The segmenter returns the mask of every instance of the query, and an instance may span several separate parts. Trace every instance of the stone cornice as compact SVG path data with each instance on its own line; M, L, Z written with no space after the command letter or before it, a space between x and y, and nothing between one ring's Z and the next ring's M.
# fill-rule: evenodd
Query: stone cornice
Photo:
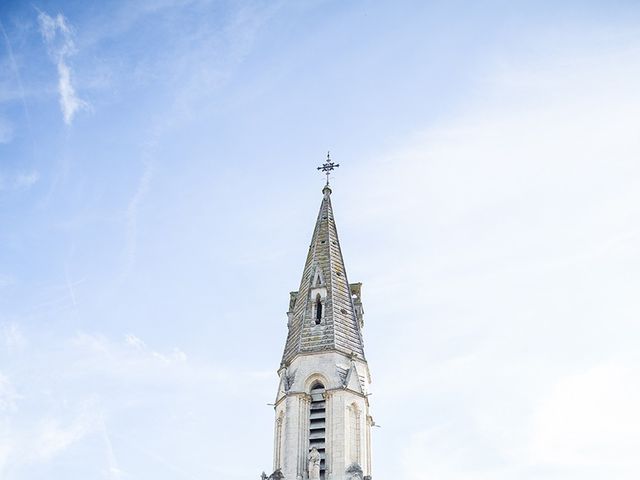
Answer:
M287 365L282 364L277 371L277 374L280 375L282 371L292 365L297 358L309 356L324 355L328 353L335 353L339 355L349 362L353 360L353 361L358 362L364 366L366 366L368 372L368 363L366 359L358 355L349 355L339 350L333 349L326 349L326 350L310 352L301 352L297 353Z
M333 396L334 393L343 392L347 392L364 399L367 406L369 406L369 401L368 397L369 395L358 392L348 388L339 387L339 388L326 389L324 394L328 397ZM286 398L291 397L302 397L305 401L310 402L312 397L306 392L302 391L288 391L273 405L275 410Z

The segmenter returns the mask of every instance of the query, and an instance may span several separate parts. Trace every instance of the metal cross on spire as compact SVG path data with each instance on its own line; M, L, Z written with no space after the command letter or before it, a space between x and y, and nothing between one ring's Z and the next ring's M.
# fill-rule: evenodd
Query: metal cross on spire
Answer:
M330 156L330 152L327 153L327 158L325 163L317 168L317 170L319 170L326 174L327 180L327 185L329 185L329 176L331 172L332 171L336 168L340 166L339 164L335 164L331 159Z

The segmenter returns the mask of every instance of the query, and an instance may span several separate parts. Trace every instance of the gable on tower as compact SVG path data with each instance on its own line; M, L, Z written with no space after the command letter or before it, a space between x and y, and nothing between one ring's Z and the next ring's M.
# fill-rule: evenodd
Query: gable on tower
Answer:
M322 270L318 264L316 264L313 268L313 272L311 278L311 286L315 288L324 286L325 282L324 280L324 276Z

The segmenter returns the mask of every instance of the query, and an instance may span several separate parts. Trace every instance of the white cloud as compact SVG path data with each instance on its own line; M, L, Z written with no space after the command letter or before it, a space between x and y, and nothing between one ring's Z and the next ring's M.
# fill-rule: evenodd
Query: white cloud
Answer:
M76 112L83 108L87 108L89 104L77 97L75 90L71 82L71 73L69 68L65 63L61 62L58 65L59 81L58 85L60 96L60 102L66 124L70 124Z
M26 338L19 327L16 323L10 323L2 326L2 331L6 348L8 352L15 352L24 349L27 344Z
M129 202L125 213L126 221L127 221L124 266L121 276L123 278L127 276L134 267L136 259L137 240L138 232L138 217L140 205L149 191L154 170L153 163L151 159L152 153L157 145L158 134L157 130L152 135L152 139L145 147L144 169L139 181L135 192Z
M583 313L589 326L604 321L602 308L587 308L587 301L605 300L602 295L619 296L620 321L639 310L628 294L633 286L640 287L640 277L629 267L640 259L640 162L640 148L635 127L640 121L640 95L637 88L640 77L638 50L628 49L613 65L604 54L568 67L561 62L545 69L545 75L514 66L515 74L504 72L486 79L487 91L467 110L411 138L403 147L388 153L375 164L356 171L357 178L347 179L363 187L342 193L354 197L348 222L375 229L367 234L377 240L376 261L368 275L375 280L368 285L373 301L391 294L404 298L406 292L421 286L426 295L403 300L403 307L412 312L424 310L425 297L430 304L466 299L460 307L472 322L485 313L487 326L502 321L508 329L511 319L527 314L555 319L563 312ZM571 317L558 318L558 325L569 325ZM399 246L412 252L411 256L397 254ZM375 308L388 309L389 302L379 302ZM384 281L376 281L381 270L385 271ZM530 76L529 82L511 80ZM544 301L531 295L547 295ZM611 264L621 269L613 274Z
M81 333L79 333L72 338L71 342L74 346L93 353L108 353L110 349L110 344L106 337L100 335Z
M32 171L30 172L25 172L17 174L14 181L14 185L16 189L28 188L34 185L39 179L39 173L36 171Z
M42 36L48 48L49 54L52 59L56 64L58 72L58 90L60 97L60 104L64 119L66 124L71 124L73 118L78 111L89 108L89 104L85 101L78 97L72 83L72 73L68 63L68 58L76 52L75 45L73 39L73 32L65 17L60 13L53 18L40 10L38 17Z
M415 431L407 440L400 455L405 480L420 480L424 478L437 478L441 480L506 480L514 478L538 478L536 472L545 472L545 478L559 479L600 478L635 479L640 468L640 460L637 453L640 448L640 414L637 407L640 401L640 369L617 363L609 363L595 366L584 373L564 376L541 398L536 398L534 407L526 410L529 414L513 417L514 404L499 398L487 403L485 392L478 396L476 406L470 406L458 412L459 418L432 419L433 428ZM500 387L488 384L487 389ZM463 390L458 395L467 395Z
M165 363L180 362L185 362L187 359L187 355L177 347L174 347L170 353L164 354L156 351L150 350L142 340L133 334L127 334L125 337L125 343L138 351L145 352L153 357L153 358L158 359Z
M53 418L45 419L40 426L34 442L34 454L42 460L48 460L57 455L85 437L85 436L98 428L98 424L96 415L89 412L82 412L73 421L63 424L60 420Z
M173 347L169 352L162 352L149 348L145 342L134 334L125 334L123 342L115 342L102 335L82 333L78 333L71 341L72 345L78 349L84 356L87 368L94 372L100 371L118 376L122 379L126 377L146 377L148 381L154 381L164 367L163 379L167 374L173 374L177 377L194 375L198 369L187 364L187 355L177 347ZM226 374L220 373L222 378L227 378Z
M146 346L143 341L136 336L132 334L129 334L125 335L125 340L126 344L140 350L146 349Z
M614 363L597 366L583 373L562 378L540 405L535 414L530 450L530 463L563 467L586 466L592 467L614 466L630 472L640 472L640 409L640 369Z
M110 480L118 480L122 478L124 473L120 468L114 451L112 442L105 422L102 416L100 420L101 431L106 450L107 459L106 478Z
M15 174L0 174L0 191L7 190L19 190L28 189L37 183L40 177L39 172L37 171L30 171L26 172L19 172ZM6 281L8 277L0 275L0 288L8 285Z
M116 479L137 476L151 468L176 472L176 478L204 478L211 468L217 468L215 461L207 461L209 453L201 444L202 432L209 434L209 428L228 424L231 419L217 414L211 405L225 404L224 410L232 410L240 402L253 403L246 395L247 390L255 388L267 392L274 379L273 373L267 378L263 372L238 371L233 368L189 361L184 352L177 348L157 352L136 335L128 334L119 342L103 335L80 333L65 343L51 344L51 337L34 338L33 342L45 340L32 350L20 367L20 392L24 392L24 398L16 396L16 389L0 375L0 479L17 470L28 472L53 471L62 463L73 462L80 457L90 462L103 478ZM190 461L195 450L205 464L194 466ZM126 452L135 452L134 459ZM237 478L230 474L224 478ZM107 421L112 427L107 431Z
M554 59L539 69L516 64L488 78L478 100L465 105L465 110L419 133L350 180L360 187L343 192L355 207L345 222L370 228L366 235L374 251L360 268L369 279L366 303L378 322L395 324L383 340L369 338L369 358L374 363L377 347L389 355L404 352L393 364L373 363L376 384L394 393L377 393L375 407L381 424L406 421L410 435L401 454L404 478L452 480L561 479L566 480L612 478L630 480L640 476L640 418L638 414L640 366L633 341L638 335L640 275L636 267L640 259L640 145L635 127L640 121L640 49L624 47L613 54L592 52L583 58ZM396 408L407 398L421 409L408 416ZM623 362L604 361L631 352ZM399 396L406 384L412 387Z
M4 377L0 376L0 477L5 479L5 472L26 466L47 464L99 429L99 412L92 401L87 401L79 405L79 408L70 408L57 414L42 412L30 412L28 404L34 400L34 390L31 391L23 397L16 395L11 385L6 383ZM22 412L16 406L16 400L23 399L26 412ZM7 391L10 396L7 401Z

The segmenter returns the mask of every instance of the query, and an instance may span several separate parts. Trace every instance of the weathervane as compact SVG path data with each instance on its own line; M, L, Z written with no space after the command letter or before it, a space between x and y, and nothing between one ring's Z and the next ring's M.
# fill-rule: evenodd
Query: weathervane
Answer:
M316 168L326 174L327 180L327 186L329 183L329 176L331 172L332 171L336 168L340 166L339 164L335 164L331 159L330 156L330 152L328 152L326 162L322 165Z

